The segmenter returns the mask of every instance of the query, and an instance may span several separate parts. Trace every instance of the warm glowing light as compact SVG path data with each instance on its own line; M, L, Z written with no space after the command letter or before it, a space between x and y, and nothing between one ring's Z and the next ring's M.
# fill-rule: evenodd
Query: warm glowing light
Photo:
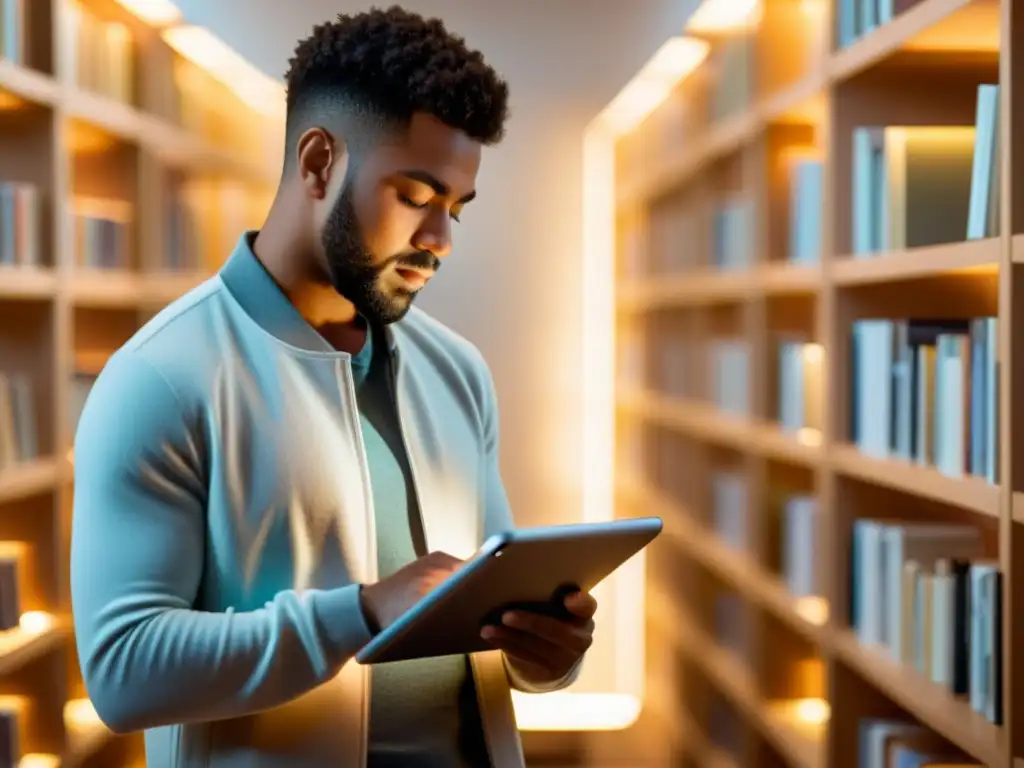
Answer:
M802 13L812 20L819 22L826 9L824 0L800 0L800 9Z
M40 753L31 753L23 756L17 765L17 768L60 768L61 764L59 756Z
M822 344L812 343L807 343L803 345L802 349L805 360L809 363L818 364L824 359L824 350Z
M7 91L0 91L0 111L15 111L23 109L27 107L28 103L19 97Z
M32 634L39 634L50 630L53 626L53 617L48 613L41 611L28 611L21 615L19 621L19 628L24 632Z
M823 437L821 431L815 428L805 427L801 427L796 432L796 440L802 444L811 447L820 447L823 443Z
M709 51L709 43L695 38L679 36L670 39L655 53L647 63L621 91L603 111L601 117L616 134L626 133L636 127L664 101L678 84L704 61Z
M774 701L770 703L769 708L774 718L784 727L791 728L794 733L810 740L817 740L821 738L825 727L829 721L831 716L830 706L827 701L819 698L805 698L790 700Z
M762 11L762 0L703 0L686 24L685 31L697 35L715 35L744 32L751 30L760 22Z
M586 131L583 144L583 249L590 268L583 273L583 385L581 393L582 421L581 445L583 489L583 522L614 520L615 468L614 239L614 129L606 110ZM585 731L626 729L637 721L644 701L645 645L644 637L645 597L644 558L641 552L593 590L601 606L599 628L578 680L566 690L545 694L512 694L519 729L526 731ZM657 62L650 71L659 72Z
M169 0L116 0L116 2L142 21L150 26L163 27L178 23L182 17L181 13L177 6Z
M830 707L827 701L820 699L802 699L793 702L793 714L795 719L799 722L811 725L822 725L827 723L830 717Z
M794 606L795 612L808 622L819 626L823 626L828 622L829 606L828 602L825 598L817 596L805 596L797 599Z
M108 133L87 123L74 120L65 122L65 132L68 151L72 154L84 155L89 154L100 154L108 151L118 146L117 140Z
M252 109L266 116L284 119L285 93L282 83L264 74L204 27L186 25L165 29L162 34L163 38L171 48L229 88Z
M525 694L514 690L513 699L518 727L527 731L598 731L619 730L630 727L640 715L641 703L637 697L628 694L555 692L546 694Z
M102 723L91 701L88 698L72 699L66 703L63 711L65 722L77 727L87 727L101 725Z

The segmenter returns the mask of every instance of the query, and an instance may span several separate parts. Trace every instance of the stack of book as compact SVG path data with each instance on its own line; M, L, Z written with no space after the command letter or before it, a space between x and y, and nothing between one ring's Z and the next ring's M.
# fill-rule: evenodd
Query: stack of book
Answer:
M882 768L910 766L926 766L930 768L985 768L929 730L911 721L902 719L866 718L859 721L857 768Z
M913 318L897 320L867 319L852 324L851 399L850 437L863 452L880 459L893 457L929 465L950 476L972 474L998 483L999 416L998 411L998 333L996 317L967 319Z
M730 415L745 416L749 413L750 401L750 351L748 342L741 338L734 339L717 339L709 343L712 373L713 401L719 411Z
M75 0L67 0L64 4L67 10L59 15L61 27L59 43L62 47L61 58L69 66L71 82L84 89L130 104L134 103L134 59L133 41L128 27L122 23L104 19L94 14L90 8Z
M8 631L19 627L20 619L24 609L22 604L21 577L27 563L28 546L25 542L7 541L0 543L0 631Z
M0 183L0 266L39 266L41 261L40 237L42 233L40 223L40 205L38 188L32 184L8 181Z
M824 410L823 371L824 350L821 345L810 343L802 339L782 339L778 345L777 365L778 369L778 420L780 428L787 432L801 434L808 430L820 434L823 427Z
M879 648L895 661L918 668L919 672L956 695L967 696L972 708L995 724L1002 724L1002 577L998 562L987 557L979 529L970 525L908 520L860 518L854 522L851 585L851 625L862 643Z
M97 198L77 197L74 201L73 213L76 262L77 266L88 268L125 269L131 267L131 233L132 209L129 203L118 200Z
M852 250L854 257L863 258L882 252L996 236L999 232L998 125L998 85L979 85L975 126L936 125L930 126L860 126L853 133L853 197Z
M0 472L17 464L38 458L38 437L36 415L36 405L30 377L25 373L0 371Z

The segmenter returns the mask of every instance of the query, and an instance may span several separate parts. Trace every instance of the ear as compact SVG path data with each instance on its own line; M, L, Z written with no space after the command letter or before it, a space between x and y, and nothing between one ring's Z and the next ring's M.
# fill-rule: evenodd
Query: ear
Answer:
M339 173L343 175L346 162L347 151L343 141L335 138L323 128L315 127L306 130L300 137L296 145L298 176L303 187L311 198L321 200L326 196L332 176Z

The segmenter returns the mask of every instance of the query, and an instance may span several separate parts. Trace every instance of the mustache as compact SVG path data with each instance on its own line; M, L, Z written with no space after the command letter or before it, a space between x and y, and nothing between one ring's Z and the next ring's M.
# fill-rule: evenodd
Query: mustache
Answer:
M428 251L419 251L397 257L393 261L395 267L405 267L423 270L428 270L436 273L441 268L441 260L434 254Z

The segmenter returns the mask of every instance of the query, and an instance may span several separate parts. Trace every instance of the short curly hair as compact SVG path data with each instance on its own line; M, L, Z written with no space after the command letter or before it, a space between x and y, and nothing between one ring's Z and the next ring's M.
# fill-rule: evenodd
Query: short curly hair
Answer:
M481 53L468 48L463 38L448 31L441 19L424 17L395 5L385 9L378 8L352 15L339 14L336 21L315 25L311 35L298 43L285 76L287 88L287 143L290 156L302 131L340 106L377 129L406 127L416 112L428 113L483 144L492 145L502 140L508 113L508 85L485 61Z

